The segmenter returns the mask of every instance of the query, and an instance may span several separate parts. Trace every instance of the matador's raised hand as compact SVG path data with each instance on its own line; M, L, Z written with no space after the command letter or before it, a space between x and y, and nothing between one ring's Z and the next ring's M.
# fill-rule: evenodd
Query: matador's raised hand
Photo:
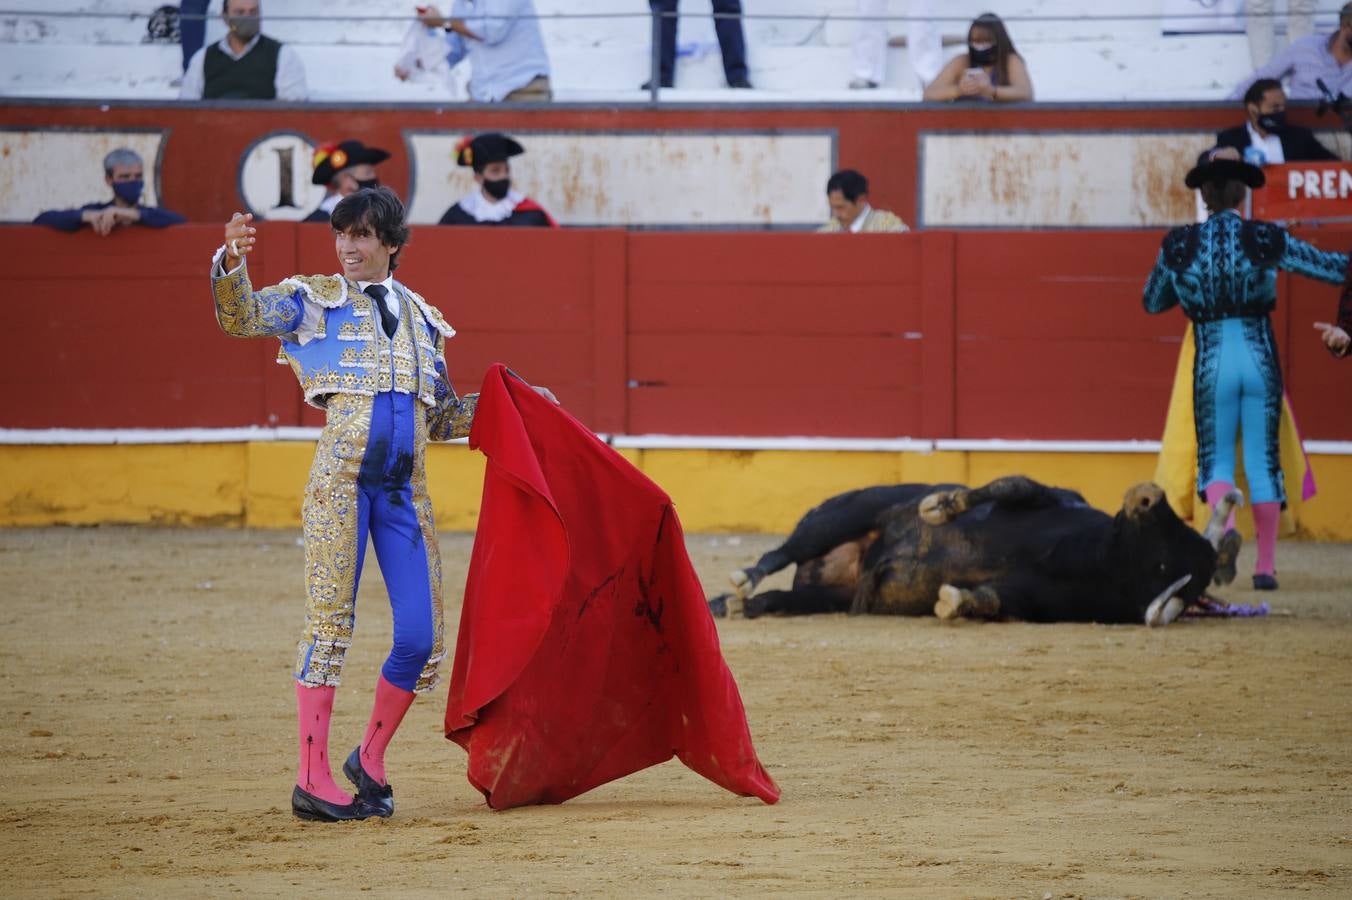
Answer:
M251 213L243 214L235 213L225 227L224 232L226 253L224 262L226 272L235 269L247 254L253 250L256 243L256 230L251 224L254 218Z

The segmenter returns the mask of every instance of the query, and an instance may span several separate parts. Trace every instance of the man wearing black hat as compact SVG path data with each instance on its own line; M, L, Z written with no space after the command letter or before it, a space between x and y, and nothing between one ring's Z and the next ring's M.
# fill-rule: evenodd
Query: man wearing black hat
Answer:
M1278 268L1332 284L1342 284L1349 262L1348 254L1321 251L1274 224L1242 218L1238 211L1245 199L1246 188L1264 185L1262 170L1241 161L1221 158L1202 162L1186 175L1186 187L1200 190L1210 215L1207 221L1170 230L1144 291L1143 304L1148 313L1161 313L1177 305L1193 323L1196 349L1193 373L1193 402L1197 449L1197 490L1213 506L1234 487L1236 435L1242 435L1244 463L1254 515L1258 554L1253 583L1257 590L1276 590L1275 547L1280 510L1286 499L1279 452L1279 431L1283 397L1282 375L1276 351L1277 343L1269 317L1275 306Z
M1244 104L1248 120L1245 124L1218 132L1215 148L1209 153L1213 159L1223 147L1232 147L1246 160L1262 165L1321 160L1336 160L1337 156L1316 139L1312 130L1286 123L1286 96L1280 82L1273 79L1259 79L1249 87L1244 97Z
M329 222L332 211L342 199L362 188L374 188L380 184L374 166L389 158L389 153L379 148L365 146L362 142L355 140L347 140L334 144L328 144L321 147L314 153L313 163L312 184L326 186L326 196L318 208L303 220L307 222Z
M511 188L509 158L524 153L524 149L516 140L499 133L485 133L461 141L457 148L456 158L459 165L473 168L476 188L447 210L438 223L442 225L463 225L537 227L557 227L556 223L539 204Z

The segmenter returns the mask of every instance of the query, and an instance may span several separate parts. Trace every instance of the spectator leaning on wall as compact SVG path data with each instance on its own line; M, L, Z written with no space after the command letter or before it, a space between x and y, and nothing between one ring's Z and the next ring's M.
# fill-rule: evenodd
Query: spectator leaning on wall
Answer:
M827 196L833 218L817 230L821 233L862 233L905 232L909 230L905 222L893 213L885 210L875 209L869 204L867 179L858 171L846 169L832 174L827 183Z
M1015 48L1007 29L1002 20L992 13L985 13L975 19L968 28L967 51L951 59L923 92L924 101L980 101L1009 102L1032 101L1033 88L1026 64Z
M34 223L70 232L79 231L86 223L99 235L106 236L121 227L132 225L160 228L185 222L184 216L161 208L143 206L139 204L144 184L144 169L141 157L135 152L126 148L119 148L104 156L105 182L113 189L114 199L100 203L91 203L76 209L43 211L34 219Z
M1352 95L1352 1L1341 6L1338 29L1330 35L1313 34L1296 40L1239 84L1228 99L1239 99L1244 96L1251 84L1260 79L1282 79L1290 75L1288 96L1293 100L1318 100L1323 97L1317 81L1321 79L1333 94Z
M447 61L452 67L468 57L472 70L469 89L471 99L476 102L549 102L552 98L549 63L533 0L455 0L449 18L443 17L436 6L418 7L419 19L425 26L445 28L448 45ZM410 74L396 67L395 75L404 80Z
M1223 147L1234 148L1245 161L1259 166L1279 163L1338 159L1332 152L1317 140L1310 129L1288 124L1285 118L1286 98L1280 83L1273 79L1260 79L1251 85L1243 100L1248 120L1245 124L1218 132L1216 147L1205 158L1214 158Z
M277 99L285 101L304 101L308 97L304 68L296 52L292 47L261 34L261 6L258 0L226 0L222 14L228 29L227 35L219 42L198 50L189 62L180 90L180 99Z

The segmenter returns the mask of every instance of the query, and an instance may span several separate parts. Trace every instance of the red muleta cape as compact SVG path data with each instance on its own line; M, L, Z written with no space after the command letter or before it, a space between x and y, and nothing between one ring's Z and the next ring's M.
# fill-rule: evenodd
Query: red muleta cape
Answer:
M460 624L445 721L446 736L468 750L468 778L494 809L567 800L602 784L677 756L691 769L732 792L776 803L780 791L756 757L739 692L720 652L716 629L684 547L682 532L669 496L566 412L540 396L500 365L493 365L483 382L469 443L487 456L483 498Z

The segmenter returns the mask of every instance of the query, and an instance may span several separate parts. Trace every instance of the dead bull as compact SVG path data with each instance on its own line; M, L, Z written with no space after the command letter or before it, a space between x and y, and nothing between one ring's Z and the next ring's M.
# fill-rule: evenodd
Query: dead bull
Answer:
M735 592L709 601L714 615L847 611L853 614L936 615L946 619L1004 617L1036 622L1075 621L1161 625L1171 623L1214 579L1223 584L1232 580L1239 543L1234 531L1222 535L1224 518L1241 499L1237 491L1223 499L1204 535L1199 535L1172 512L1156 484L1142 484L1129 489L1116 516L1091 508L1078 493L1014 475L974 489L956 485L915 484L870 488L833 497L808 513L782 545L764 555L755 566L732 573ZM752 593L760 580L792 563L798 566L792 589Z

